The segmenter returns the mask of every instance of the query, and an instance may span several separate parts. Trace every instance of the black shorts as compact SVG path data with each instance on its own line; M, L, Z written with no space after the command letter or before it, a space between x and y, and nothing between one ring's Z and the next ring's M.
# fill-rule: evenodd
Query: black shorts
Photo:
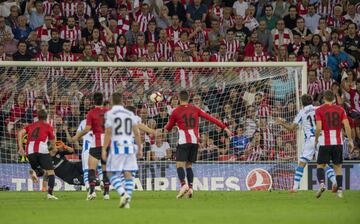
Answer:
M196 162L197 158L198 148L198 144L186 143L187 144L182 144L177 146L176 155L176 161L188 162L192 162L192 163Z
M54 169L51 157L49 154L35 153L31 153L33 154L28 155L28 159L32 169L35 170L39 169L39 167L43 169L44 170L52 170Z
M341 145L328 145L324 146L320 146L319 149L317 161L317 164L329 164L331 160L333 163L334 164L342 164L343 160L343 153L342 155L343 150L343 146Z
M92 147L94 148L90 148L89 154L93 157L96 158L96 159L101 161L101 164L105 165L106 163L106 161L103 161L101 157L102 147Z

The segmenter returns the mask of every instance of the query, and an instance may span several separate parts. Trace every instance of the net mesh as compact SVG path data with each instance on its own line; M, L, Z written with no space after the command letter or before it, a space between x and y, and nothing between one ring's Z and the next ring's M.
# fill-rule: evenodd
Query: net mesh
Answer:
M10 66L0 68L1 86L0 94L1 104L0 147L0 186L6 186L13 190L36 190L28 178L29 165L26 159L17 154L18 147L16 142L17 132L27 124L37 120L37 111L45 108L48 112L48 121L54 128L57 139L62 141L67 145L75 148L75 154L67 158L74 161L81 160L81 143L74 145L67 141L64 126L68 128L70 135L74 136L81 121L85 118L87 111L93 107L91 95L95 92L102 92L108 105L112 92L121 92L125 98L124 105L135 106L142 122L152 128L164 128L170 115L179 102L177 94L182 89L190 90L192 103L223 122L234 132L234 136L229 137L220 129L205 120L200 119L200 142L197 163L194 167L195 178L194 190L220 190L267 189L272 184L272 189L291 189L294 171L297 160L297 144L295 132L290 132L275 124L275 118L280 117L291 122L296 114L297 108L297 97L301 92L301 67L244 67L240 66L232 67L158 67L145 65L137 67L63 67L59 66L39 67ZM155 138L143 133L144 149L144 158L139 162L140 166L136 181L138 189L173 190L178 187L176 171L174 163L178 137L176 127L166 136ZM162 102L153 103L149 99L149 95L158 91L165 97ZM57 189L71 189L58 179ZM271 174L270 179L265 173Z

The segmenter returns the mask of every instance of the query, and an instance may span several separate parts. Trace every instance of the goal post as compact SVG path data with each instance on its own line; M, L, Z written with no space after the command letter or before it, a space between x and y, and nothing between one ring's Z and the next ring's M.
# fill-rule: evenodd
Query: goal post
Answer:
M191 102L226 124L235 134L231 137L227 136L219 129L205 120L200 120L200 128L198 161L194 166L194 190L255 190L272 188L281 190L290 189L303 141L303 136L300 130L296 133L287 131L275 123L277 116L291 122L300 108L300 96L307 91L307 66L305 62L128 62L40 62L34 61L24 62L2 61L0 65L0 98L2 102L0 127L0 187L5 186L13 190L38 190L39 186L31 182L28 175L29 165L25 159L17 155L17 132L27 124L37 120L37 109L46 109L48 113L48 122L53 125L56 137L75 151L73 156L67 156L66 160L75 162L81 159L83 145L81 141L76 145L67 141L65 131L66 127L71 135L75 134L80 122L85 118L87 112L92 106L92 93L102 91L106 105L110 105L111 93L122 92L125 106L134 106L136 114L142 118L142 122L155 129L164 127L172 111L179 103L177 94L182 89L187 89L191 96ZM179 186L176 178L175 157L178 135L175 127L168 135L157 138L143 133L144 149L144 157L140 162L136 182L138 190L176 190ZM160 92L164 98L163 102L154 103L149 100L149 95L155 92ZM73 188L57 177L57 190L68 190ZM305 171L301 184L301 189L307 189L307 172Z

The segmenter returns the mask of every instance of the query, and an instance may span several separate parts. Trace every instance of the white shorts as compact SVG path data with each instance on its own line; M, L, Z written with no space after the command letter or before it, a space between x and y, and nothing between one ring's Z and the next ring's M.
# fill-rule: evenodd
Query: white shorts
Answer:
M120 154L116 155L112 154L109 154L106 165L106 170L110 172L122 172L126 171L133 172L138 170L138 168L136 154Z
M315 153L316 153L315 142L315 137L310 137L310 138L305 140L302 152L300 159L300 162L307 163L312 160Z
M82 167L83 171L88 170L88 165L89 153L89 149L87 150L83 150L82 153Z

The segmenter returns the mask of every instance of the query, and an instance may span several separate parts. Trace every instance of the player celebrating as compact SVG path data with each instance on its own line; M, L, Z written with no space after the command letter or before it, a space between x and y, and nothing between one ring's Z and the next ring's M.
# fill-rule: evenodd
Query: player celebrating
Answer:
M130 208L130 202L134 185L132 174L133 172L138 170L136 155L136 151L139 158L142 157L141 139L137 124L139 120L134 114L134 113L121 106L122 101L122 97L120 93L112 93L112 99L113 107L105 115L105 137L104 144L102 148L102 159L107 160L106 164L106 168L109 173L110 181L121 197L120 200L120 208ZM121 174L123 174L125 178L125 188L123 188L121 181ZM110 145L110 149L107 156L108 145ZM136 145L135 146L134 139L135 138Z
M192 164L196 161L197 157L199 137L199 117L202 117L211 122L215 124L223 129L227 132L228 136L232 135L231 131L226 127L226 125L197 107L189 103L189 94L186 90L182 90L179 94L180 101L180 105L174 110L170 116L168 124L164 127L165 131L169 131L177 124L179 131L179 143L176 152L176 164L178 177L180 181L181 188L176 198L181 198L186 194L191 199L193 192L192 188L193 180L194 174L193 176ZM186 166L186 173L188 185L185 180L185 173L184 169Z
M58 198L53 195L53 190L55 182L54 169L51 158L49 152L47 143L50 141L50 149L55 149L55 138L53 129L50 124L46 123L47 115L44 109L43 110L38 111L38 121L31 124L20 130L18 134L19 154L23 156L26 155L23 146L23 136L26 132L28 136L26 147L26 154L29 160L31 167L33 170L40 166L41 168L45 170L48 177L48 191L47 198L57 200Z
M294 131L302 124L305 137L305 141L303 147L302 154L300 158L299 164L295 172L293 188L292 192L296 192L299 188L300 182L303 175L304 169L306 165L313 157L317 149L314 147L315 133L315 125L316 127L315 118L315 111L316 107L312 106L313 102L312 96L306 94L301 97L303 108L299 112L291 125L284 120L279 118L276 121L276 123L291 131ZM334 174L334 170L329 166L325 168L327 176L331 181L333 185L333 191L337 192L336 191L336 179Z
M92 130L93 134L93 138L91 142L91 147L89 151L88 168L89 166L89 184L90 186L88 194L87 200L92 200L96 198L95 185L96 187L96 173L95 171L100 160L102 164L103 172L104 194L104 200L109 200L109 187L110 183L106 171L106 161L101 160L101 151L101 147L103 146L104 134L104 114L108 109L105 107L103 107L103 93L95 92L94 97L95 108L91 109L88 113L86 119L86 127L82 131L77 133L72 139L73 143L77 141Z
M353 147L353 143L351 135L351 129L344 109L332 103L335 98L335 94L330 90L324 91L324 99L325 103L323 105L316 109L315 115L316 119L315 146L319 143L319 151L317 161L317 176L320 186L320 188L316 195L318 199L325 190L324 178L325 179L324 167L332 160L336 174L337 188L337 196L341 198L343 197L342 188L342 168L341 166L343 158L342 154L343 146L343 142L341 130L343 124L349 141L349 152L351 153Z

